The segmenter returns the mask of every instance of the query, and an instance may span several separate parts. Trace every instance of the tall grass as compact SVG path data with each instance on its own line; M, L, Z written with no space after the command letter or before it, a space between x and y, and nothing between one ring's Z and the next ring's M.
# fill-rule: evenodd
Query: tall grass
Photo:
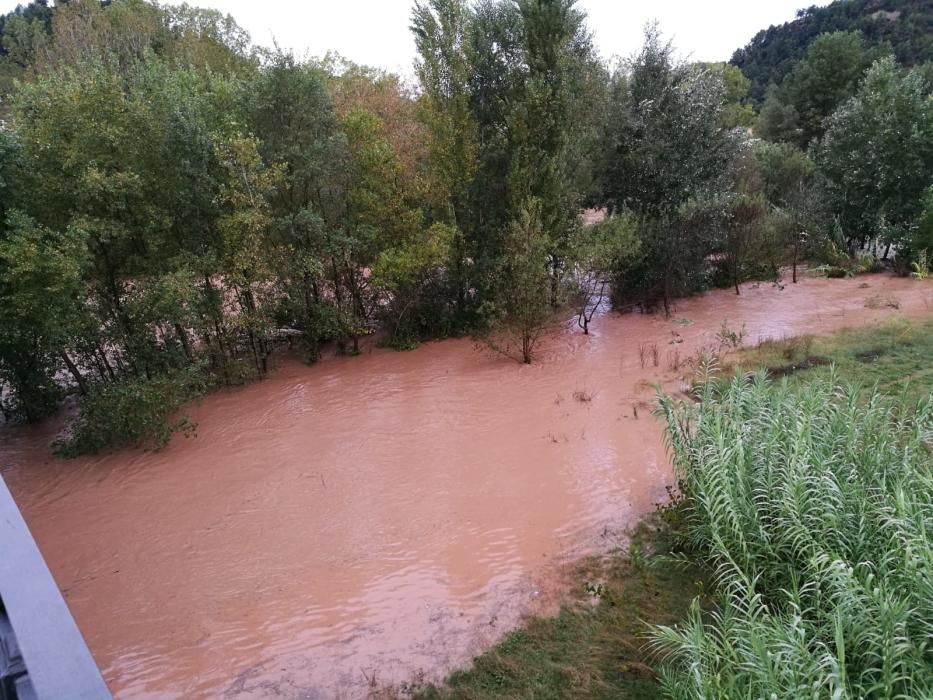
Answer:
M675 627L655 627L652 644L666 661L662 681L671 698L933 698L933 415L933 394L916 404L840 383L832 374L797 391L759 376L704 384L698 405L684 405L662 396L659 410L668 422L667 438L683 493L684 536L688 546L714 568L721 601L715 611L704 614L695 603L687 619Z

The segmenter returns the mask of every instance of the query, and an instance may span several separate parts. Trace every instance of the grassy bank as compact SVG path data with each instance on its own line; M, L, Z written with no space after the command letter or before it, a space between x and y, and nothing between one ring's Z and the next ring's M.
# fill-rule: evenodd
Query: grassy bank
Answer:
M845 530L845 514L862 507L863 517L879 517L902 504L921 520L930 475L918 466L930 456L920 429L898 411L933 392L933 323L896 319L875 327L769 343L733 354L725 371L767 369L773 383L722 382L716 392L706 394L707 430L697 445L680 445L681 476L695 477L715 464L723 484L693 480L692 521L676 508L647 519L635 530L628 551L582 563L573 592L555 618L534 619L475 660L473 668L452 674L443 687L430 687L417 694L425 698L656 698L663 694L658 649L667 651L667 689L682 697L755 692L778 686L792 693L818 676L828 686L812 689L819 694L854 686L874 697L890 697L924 652L897 640L915 639L932 620L909 621L918 606L917 580L882 554L892 543L880 538L855 553L859 532ZM821 484L795 479L787 461L775 455L793 442L809 466L837 465L819 497L822 503L832 502L834 483L844 483L851 457L878 462L843 489L832 523L825 520L825 508L815 503L778 504L786 487L801 497ZM850 590L820 588L829 571L797 565L806 557L827 556L835 568L857 555L898 583L884 591L891 599L872 605L870 587L858 569L848 582ZM890 460L901 460L899 483L914 480L919 496L906 505L890 493L869 503L864 494L877 494ZM818 662L802 669L801 661L817 655L817 648L803 644L792 650L786 628L794 603L811 606L800 613L809 638L826 647ZM775 518L764 524L752 493L766 482L771 464L783 464L778 486L767 497ZM756 444L767 439L776 451L755 459L733 451L750 423L757 423ZM838 602L814 604L809 587L789 602L780 598L798 575ZM704 617L689 605L698 595L705 606L730 614L726 632L712 630ZM707 594L714 578L748 604L741 610ZM848 407L835 388L850 381L892 397L876 396L866 413L861 406L872 390L855 388ZM756 603L763 592L781 607L758 625ZM794 422L804 409L823 433L793 432ZM671 624L661 645L648 652L650 626ZM686 542L694 563L674 566L668 554ZM723 680L717 688L694 686L684 669L694 664L703 671L700 683ZM730 494L720 523L712 514L716 493ZM920 547L926 535L905 525L896 532ZM891 645L881 636L859 635L866 625L873 631L890 624ZM836 532L839 551L816 550ZM845 678L846 663L866 672L864 678ZM853 451L839 453L835 445L849 435ZM893 440L862 441L867 436L886 432ZM776 659L784 649L785 661L768 665L769 653ZM893 649L906 664L883 656ZM672 427L687 416L668 414ZM697 461L697 454L712 454L717 458ZM757 542L745 539L751 531L761 535ZM729 674L744 663L741 678ZM781 542L769 548L761 539ZM911 446L900 443L904 430Z
M876 385L887 394L907 393L910 398L918 398L929 393L933 388L933 320L910 321L901 317L895 317L880 324L862 328L845 330L825 336L801 336L779 341L767 341L753 348L740 350L729 358L722 374L730 374L735 370L748 371L766 369L769 376L776 379L786 376L793 387L815 380L827 378L834 367L838 379L843 382L857 382L867 387Z
M556 617L533 619L475 660L472 669L452 673L444 687L429 687L418 696L425 698L628 698L657 698L658 689L654 671L643 647L648 624L672 624L686 615L691 601L705 590L705 573L696 566L674 567L658 565L657 552L666 552L672 545L659 518L644 521L632 534L629 552L585 560L575 573L577 584Z

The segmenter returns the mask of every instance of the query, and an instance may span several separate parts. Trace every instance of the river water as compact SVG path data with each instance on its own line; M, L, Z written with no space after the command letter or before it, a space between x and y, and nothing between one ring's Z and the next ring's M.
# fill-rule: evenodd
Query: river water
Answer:
M482 350L466 339L429 343L410 353L368 349L361 357L329 359L311 367L288 360L266 381L213 394L191 409L199 433L156 453L129 451L70 461L57 460L47 449L57 425L0 430L0 466L111 689L118 698L184 698L359 697L375 674L376 685L441 675L463 665L531 611L545 609L563 565L578 555L606 548L615 534L663 498L670 475L658 421L650 415L655 381L676 392L690 369L672 367L715 340L724 320L735 331L745 324L746 342L869 323L894 312L917 316L933 313L933 285L876 274L851 280L804 279L798 286L744 285L741 297L725 289L679 303L672 321L658 315L602 314L586 337L570 323L545 338L536 364L527 367ZM864 308L873 294L894 297L900 310Z

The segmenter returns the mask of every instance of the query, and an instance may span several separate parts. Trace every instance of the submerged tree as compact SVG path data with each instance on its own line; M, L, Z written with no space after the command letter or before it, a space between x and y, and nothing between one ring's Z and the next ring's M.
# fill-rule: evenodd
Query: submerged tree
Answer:
M856 96L836 111L828 121L825 137L815 153L817 163L828 184L829 193L847 236L861 243L874 236L882 225L887 231L885 242L910 246L910 229L920 215L922 195L933 180L933 102L930 85L919 70L903 71L890 57L873 64Z
M86 234L73 227L60 234L46 228L21 212L13 212L7 223L9 230L0 241L0 296L4 301L0 306L0 380L11 387L12 395L0 405L5 414L31 421L43 418L55 409L61 390L55 376L60 367L68 370L81 393L86 393L88 383L72 355L76 340L85 332L88 321L84 306L86 289L82 278L89 260Z
M820 194L817 190L815 166L810 158L802 151L791 144L771 144L766 142L758 145L755 156L759 164L763 193L776 214L775 223L782 229L784 238L791 250L792 282L798 283L798 267L802 245L813 240L816 229Z
M542 207L538 201L529 198L521 207L517 218L510 227L505 237L503 252L497 279L499 291L497 296L495 324L491 343L495 349L511 355L515 343L518 347L518 356L523 363L531 364L535 348L552 310L549 300L550 278L548 271L548 252L550 245L542 220Z
M604 140L601 201L611 211L631 210L643 220L641 254L632 273L616 292L617 296L636 297L649 301L660 298L667 310L672 298L701 287L708 246L693 224L699 211L696 201L709 198L728 187L728 168L735 151L735 139L720 123L725 90L720 76L676 60L672 46L663 42L656 26L647 30L644 47L630 62L617 70Z
M419 56L414 65L423 93L419 102L420 116L427 130L429 147L428 162L430 167L427 178L428 210L431 218L456 230L450 241L450 277L460 318L466 317L470 283L468 260L476 254L472 233L476 217L470 206L470 194L477 167L477 138L475 118L471 111L470 59L467 53L467 42L472 20L471 9L465 0L432 0L415 3L411 26Z
M638 223L631 214L622 213L583 227L575 240L572 257L575 273L579 282L581 301L577 315L577 323L585 334L589 334L589 325L606 296L607 286L616 281L639 251Z

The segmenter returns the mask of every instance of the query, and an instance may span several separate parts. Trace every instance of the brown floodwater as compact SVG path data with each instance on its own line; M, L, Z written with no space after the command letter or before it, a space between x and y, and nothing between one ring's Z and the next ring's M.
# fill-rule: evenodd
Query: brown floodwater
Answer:
M199 434L156 453L129 451L69 461L52 458L47 446L56 426L0 430L0 462L3 472L112 691L119 698L359 697L374 674L378 685L408 680L423 672L432 679L469 660L547 598L564 564L580 554L598 551L662 497L671 472L662 447L660 423L650 415L654 381L678 391L687 369L671 370L672 363L714 343L724 320L734 330L745 324L747 342L864 324L892 314L933 314L933 284L877 275L850 280L804 279L798 286L744 285L741 297L725 289L678 303L673 322L658 315L600 315L586 337L570 323L544 340L537 365L523 366L459 340L429 343L410 353L370 349L361 357L331 359L310 367L288 360L266 381L213 394L191 409ZM899 310L864 308L867 297L895 297ZM655 368L650 345L659 349Z

